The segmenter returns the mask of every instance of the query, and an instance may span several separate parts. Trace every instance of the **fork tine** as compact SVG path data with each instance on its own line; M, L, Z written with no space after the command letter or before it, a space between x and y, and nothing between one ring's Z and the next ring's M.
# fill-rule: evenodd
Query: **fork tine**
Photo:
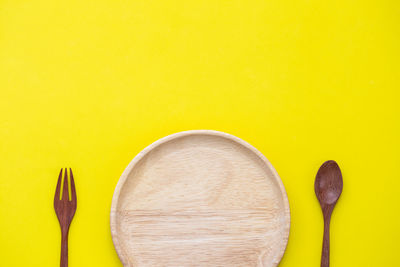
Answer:
M76 204L76 192L74 180L72 170L70 167L70 175L71 191L71 201L75 202Z
M67 201L69 200L68 191L68 177L67 168L65 168L64 179L63 188L62 199L63 201Z
M55 200L60 200L60 196L61 182L62 178L63 168L61 168L58 179L55 195L54 200L57 201Z

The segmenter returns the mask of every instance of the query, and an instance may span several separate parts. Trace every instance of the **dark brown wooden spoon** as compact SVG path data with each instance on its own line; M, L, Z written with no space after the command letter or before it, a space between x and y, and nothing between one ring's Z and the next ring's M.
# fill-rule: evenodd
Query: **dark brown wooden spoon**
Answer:
M318 199L320 203L322 209L324 220L324 226L323 245L321 261L321 267L329 267L330 255L330 240L329 231L330 225L331 215L336 203L340 196L343 188L343 184L342 175L339 167L337 163L332 160L324 162L318 171L315 181L315 192Z

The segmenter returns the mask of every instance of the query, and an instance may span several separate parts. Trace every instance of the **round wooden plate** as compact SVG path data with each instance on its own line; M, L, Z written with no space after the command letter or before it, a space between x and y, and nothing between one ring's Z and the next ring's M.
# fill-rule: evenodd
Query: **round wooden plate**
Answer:
M113 197L111 212L111 230L114 244L123 266L277 266L282 258L288 239L290 224L290 211L287 197L283 184L273 167L261 153L243 140L228 134L216 131L198 130L177 133L158 140L145 149L133 159L120 178Z

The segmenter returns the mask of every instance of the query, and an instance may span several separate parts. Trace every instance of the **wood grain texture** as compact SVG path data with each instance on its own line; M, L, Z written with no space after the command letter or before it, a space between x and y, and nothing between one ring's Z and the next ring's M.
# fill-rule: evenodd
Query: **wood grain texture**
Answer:
M68 267L68 236L69 230L71 223L76 211L77 205L77 201L75 184L72 171L70 168L70 177L71 195L71 199L69 199L68 186L68 182L67 167L65 170L63 185L62 188L61 200L60 198L61 186L62 175L63 169L61 169L58 180L55 194L54 199L54 208L58 219L60 224L61 232L61 248L60 267Z
M111 212L111 230L115 247L124 266L277 266L283 255L288 239L290 224L290 214L287 196L279 176L263 155L247 143L236 137L221 132L201 130L178 133L164 138L154 143L142 151L129 165L120 178L114 194Z
M323 163L317 173L314 186L316 195L320 203L323 214L324 222L323 246L322 250L321 261L321 267L329 267L330 263L330 226L331 216L334 208L342 192L343 188L343 181L341 171L337 163L332 160L330 160Z

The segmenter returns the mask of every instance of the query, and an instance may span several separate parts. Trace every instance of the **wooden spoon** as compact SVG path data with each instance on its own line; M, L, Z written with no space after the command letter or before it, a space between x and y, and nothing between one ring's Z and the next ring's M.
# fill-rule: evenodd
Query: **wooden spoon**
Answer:
M324 226L323 245L321 263L321 267L329 267L330 249L330 241L329 232L331 215L337 201L341 194L343 188L343 184L342 175L340 169L338 165L335 161L331 160L323 163L318 172L316 176L315 185L315 192L321 206L324 218Z

